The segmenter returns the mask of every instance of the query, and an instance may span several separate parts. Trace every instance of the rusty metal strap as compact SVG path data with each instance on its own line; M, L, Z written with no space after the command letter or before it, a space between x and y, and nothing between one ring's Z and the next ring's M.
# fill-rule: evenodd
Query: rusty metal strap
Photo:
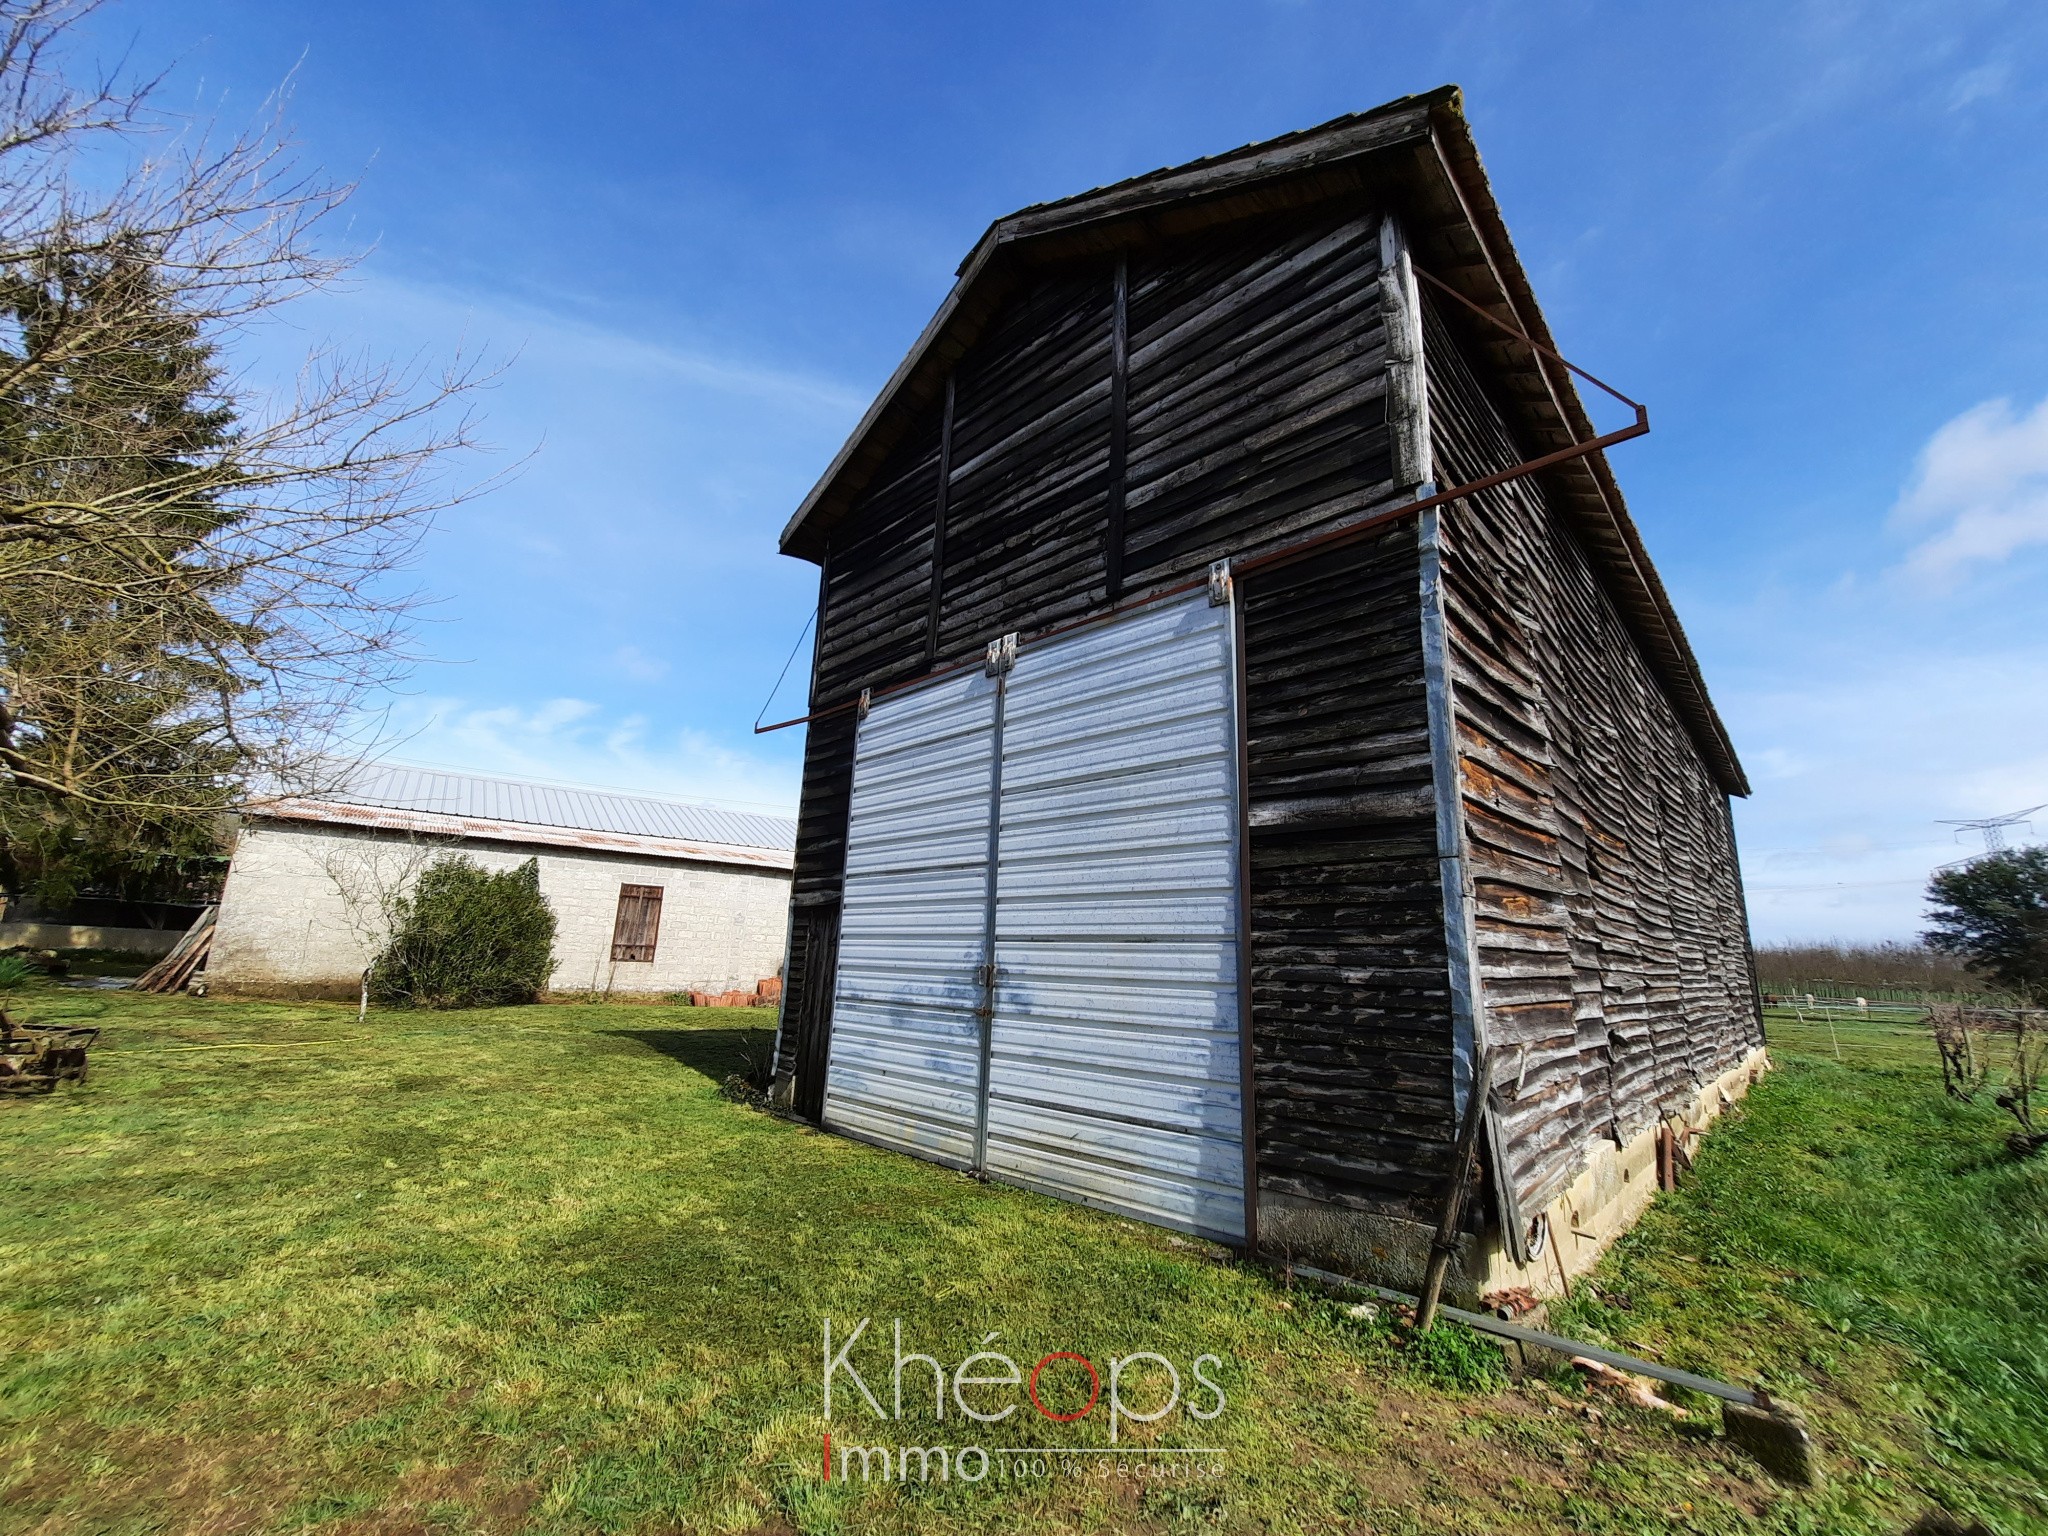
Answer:
M1585 456L1615 444L1647 434L1649 430L1646 417L1629 426L1516 465L1502 471L1410 502L1361 520L1233 564L1233 571L1240 576L1287 563L1356 541L1390 523L1440 505L1446 504Z
M1519 339L1533 350L1552 359L1568 370L1629 407L1636 413L1639 424L1647 425L1647 414L1644 406L1564 357L1553 348L1532 338L1518 327L1501 319L1436 277L1411 262L1410 269L1419 277L1447 295L1492 325Z

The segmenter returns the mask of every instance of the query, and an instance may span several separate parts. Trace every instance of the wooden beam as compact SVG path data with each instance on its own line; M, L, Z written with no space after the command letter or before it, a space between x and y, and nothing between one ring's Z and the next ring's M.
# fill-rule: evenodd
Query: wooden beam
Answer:
M955 375L949 372L945 383L940 437L929 582L929 601L924 666L927 671L936 664L939 650L945 551L945 538L951 475L951 454L955 408Z
M1108 601L1114 603L1122 596L1125 528L1128 395L1128 258L1120 255L1115 263L1111 352L1110 430L1105 541L1105 568Z
M1428 395L1423 375L1420 299L1406 238L1397 219L1389 213L1382 218L1380 232L1380 304L1387 341L1387 417L1392 434L1393 478L1397 485L1412 486L1433 479L1429 441Z

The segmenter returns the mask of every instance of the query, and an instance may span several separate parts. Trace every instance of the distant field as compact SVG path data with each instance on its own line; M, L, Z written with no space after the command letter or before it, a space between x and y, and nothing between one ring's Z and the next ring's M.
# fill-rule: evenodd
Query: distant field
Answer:
M1864 996L1874 1000L1960 1000L1989 998L1985 984L1956 957L1935 952L1915 943L1850 944L1829 943L1770 943L1755 950L1759 981L1767 993Z
M1805 1403L1826 1443L1831 1479L1819 1492L1785 1491L1711 1436L1711 1407L1689 1422L1588 1400L1571 1381L1504 1384L1490 1344L1452 1334L1425 1360L1340 1305L1170 1235L828 1137L726 1101L718 1091L755 1019L726 1011L565 1005L458 1015L372 1015L329 1004L275 1005L46 990L25 1000L31 1017L96 1017L107 1029L84 1090L0 1106L0 1338L0 1531L115 1536L153 1532L1200 1531L1897 1531L1935 1499L2009 1531L2048 1530L2047 1165L2005 1162L1997 1110L1947 1104L1919 1033L1888 1024L1771 1025L1782 1063L1706 1149L1698 1177L1652 1212L1560 1322ZM821 1327L903 1318L906 1345L957 1362L984 1340L1027 1365L1047 1352L1216 1354L1229 1407L1214 1421L1124 1425L1120 1447L1221 1449L1199 1475L1164 1475L1168 1458L1069 1457L1072 1474L905 1486L822 1480ZM922 1443L1107 1449L1101 1411L1064 1426L1026 1410L999 1424L919 1424ZM843 1382L832 1429L874 1444L897 1432L846 1406ZM1082 1379L1058 1364L1044 1382L1057 1410ZM887 1398L887 1338L858 1358Z

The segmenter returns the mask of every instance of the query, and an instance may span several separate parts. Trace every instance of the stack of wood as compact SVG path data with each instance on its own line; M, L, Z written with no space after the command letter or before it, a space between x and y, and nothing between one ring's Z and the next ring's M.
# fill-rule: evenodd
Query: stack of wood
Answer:
M716 994L693 991L689 995L691 1005L697 1007L774 1007L780 1000L782 984L779 976L761 979L753 992L735 990Z
M172 951L131 984L131 989L154 993L174 993L186 987L204 964L210 949L217 907L207 906Z
M95 1026L25 1026L17 1024L0 1009L0 1095L52 1092L59 1081L85 1082L87 1071L87 1048L95 1041L100 1030Z

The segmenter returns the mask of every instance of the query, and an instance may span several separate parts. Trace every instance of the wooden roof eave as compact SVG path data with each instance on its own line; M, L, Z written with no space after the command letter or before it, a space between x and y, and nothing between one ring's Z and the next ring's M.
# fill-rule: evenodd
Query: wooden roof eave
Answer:
M966 353L1025 267L1125 249L1266 212L1358 192L1385 178L1379 163L1389 149L1427 144L1430 109L1457 92L1449 86L1328 125L1183 166L1153 173L1062 200L1023 209L992 224L960 266L953 288L780 535L784 554L821 562L827 535L900 440L920 409L938 400L948 370Z
M1668 596L1644 546L1604 451L1559 466L1541 477L1606 576L1605 585L1671 696L1703 756L1727 794L1747 795L1751 788ZM1410 232L1431 274L1553 352L1558 349L1506 229L1458 102L1434 107L1433 156L1453 208L1449 226ZM1556 360L1497 330L1477 341L1490 355L1525 452L1540 454L1598 435L1569 374Z

